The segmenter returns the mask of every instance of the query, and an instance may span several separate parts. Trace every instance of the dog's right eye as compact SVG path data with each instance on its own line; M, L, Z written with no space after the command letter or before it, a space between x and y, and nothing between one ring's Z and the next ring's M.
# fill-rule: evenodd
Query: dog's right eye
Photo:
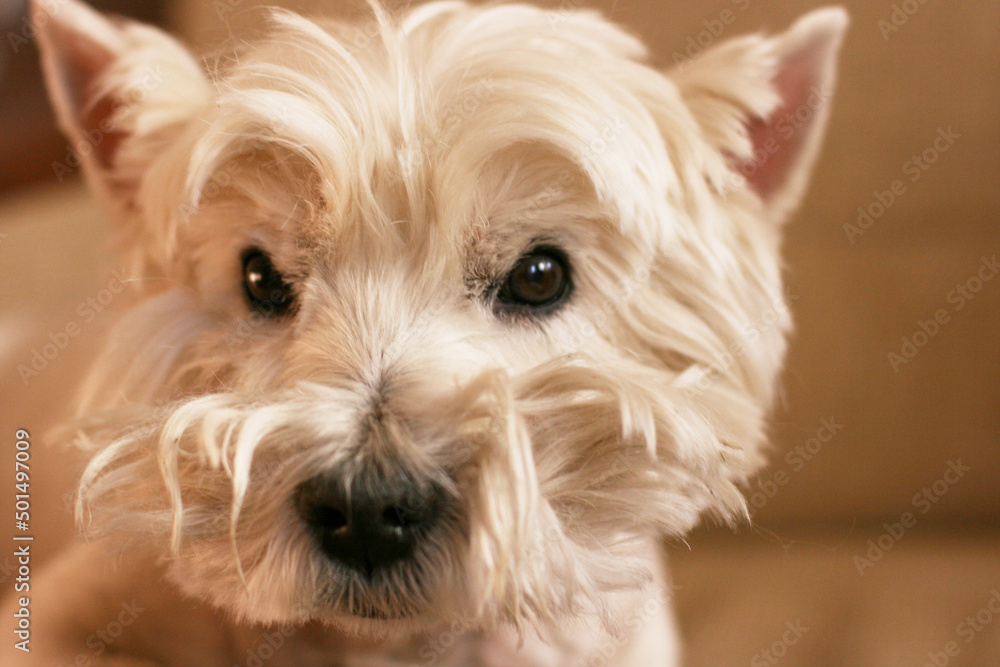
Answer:
M572 289L569 263L564 252L556 248L544 246L535 249L521 257L500 286L496 294L497 303L503 310L540 313L556 309L567 299Z
M249 303L253 309L265 315L272 316L279 316L287 313L293 302L293 297L291 289L266 253L254 247L243 254L243 284Z

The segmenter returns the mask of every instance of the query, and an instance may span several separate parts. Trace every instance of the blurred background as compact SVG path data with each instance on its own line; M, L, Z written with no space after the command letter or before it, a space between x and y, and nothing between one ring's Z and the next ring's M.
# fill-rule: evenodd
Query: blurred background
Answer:
M687 665L1000 665L1000 264L1000 3L932 0L847 0L853 23L843 50L840 80L826 146L805 205L788 229L786 247L788 294L798 324L784 379L784 396L773 418L773 464L749 485L754 524L736 530L707 525L670 548ZM26 1L0 0L0 353L19 343L26 356L46 339L33 340L27 326L66 305L73 306L100 287L107 265L102 218L83 191L77 175L53 167L67 160L67 144L57 132L41 84L33 35L24 17ZM820 2L806 0L706 0L697 3L659 0L564 0L547 6L596 8L643 37L664 69L728 38L760 29L779 31ZM253 31L261 16L258 0L98 0L97 7L159 23L204 53ZM86 355L85 342L50 362L61 372L41 375L28 389L15 373L3 376L2 401L20 424L46 420L30 406L30 393L49 390ZM269 3L338 16L358 14L359 2L305 1ZM63 467L40 472L42 488L64 489ZM64 497L53 492L40 506L59 524ZM42 543L41 559L58 545ZM11 502L3 493L1 513Z

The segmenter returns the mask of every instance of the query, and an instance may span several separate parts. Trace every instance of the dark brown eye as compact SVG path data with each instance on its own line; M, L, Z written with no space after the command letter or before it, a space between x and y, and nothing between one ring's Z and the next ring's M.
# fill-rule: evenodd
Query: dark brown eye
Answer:
M274 266L270 258L261 250L254 248L245 252L243 256L243 279L244 287L250 306L255 310L267 316L279 316L285 314L292 305L293 297L291 290L280 273Z
M543 248L535 249L520 258L506 278L497 293L497 299L504 307L534 311L543 311L552 309L562 304L568 296L571 289L569 263L564 253L556 248Z

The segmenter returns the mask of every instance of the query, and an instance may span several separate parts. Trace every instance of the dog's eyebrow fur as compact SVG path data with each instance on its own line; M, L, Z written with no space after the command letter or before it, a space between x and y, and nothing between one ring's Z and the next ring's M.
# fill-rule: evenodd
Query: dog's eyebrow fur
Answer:
M672 108L683 109L669 81L635 61L644 57L641 45L598 20L576 20L573 30L538 30L546 15L522 8L506 12L501 26L490 23L491 8L480 13L414 12L401 23L379 11L373 22L376 32L331 22L316 23L279 10L273 13L269 32L231 66L220 64L215 73L217 96L192 150L186 180L186 200L195 208L213 173L229 160L262 144L279 157L271 168L286 168L289 185L303 189L302 195L324 203L330 221L362 220L377 231L392 232L398 218L379 208L386 198L377 187L394 189L402 217L418 224L445 217L421 209L427 191L441 192L452 209L471 208L468 184L496 155L517 144L544 144L577 164L626 231L640 233L654 243L670 231L657 221L670 219L668 206L703 201L708 195L703 158L696 148L697 124ZM672 146L639 138L659 134L657 113L668 113L681 131L670 133ZM624 190L615 186L622 172L633 172L647 187ZM529 31L542 36L527 44L520 36ZM456 224L465 225L468 216L456 215ZM593 86L595 75L606 85Z

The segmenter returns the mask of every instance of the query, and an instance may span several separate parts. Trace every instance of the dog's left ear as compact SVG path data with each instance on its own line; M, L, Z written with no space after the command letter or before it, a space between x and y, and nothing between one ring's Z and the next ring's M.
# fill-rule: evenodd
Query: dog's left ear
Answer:
M779 223L785 221L802 199L825 132L836 78L838 55L849 21L844 9L833 7L814 11L803 17L784 33L773 37L751 36L732 39L708 50L691 61L680 65L669 74L710 142L731 160L731 166L761 198L771 219Z
M45 79L61 128L69 140L91 187L113 206L129 209L134 202L137 187L152 158L164 149L181 125L192 117L193 111L209 97L209 83L201 67L181 44L156 28L118 18L104 16L77 0L62 0L56 3L32 0L32 19L37 29ZM74 170L75 164L57 166L57 177Z

